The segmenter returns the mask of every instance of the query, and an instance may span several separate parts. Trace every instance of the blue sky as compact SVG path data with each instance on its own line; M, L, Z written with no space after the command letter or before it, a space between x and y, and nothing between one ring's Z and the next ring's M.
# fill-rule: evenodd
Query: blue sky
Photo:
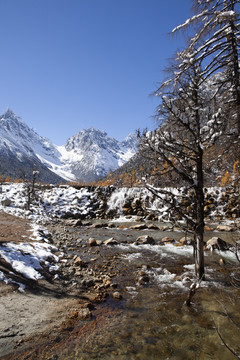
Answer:
M0 0L1 25L0 36L0 114L10 108L41 135L47 137L56 144L61 145L70 137L82 129L93 127L107 132L109 136L122 140L133 130L153 127L153 117L158 100L149 96L165 76L162 71L166 67L168 60L183 43L181 35L174 38L168 35L174 27L183 22L191 15L191 0Z

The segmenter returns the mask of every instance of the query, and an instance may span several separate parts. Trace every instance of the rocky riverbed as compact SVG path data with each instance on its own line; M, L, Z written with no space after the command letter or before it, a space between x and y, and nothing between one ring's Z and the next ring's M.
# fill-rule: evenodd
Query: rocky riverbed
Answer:
M107 221L56 220L48 221L47 225L49 232L48 240L58 249L55 255L59 257L60 267L54 271L45 273L45 278L37 281L25 280L26 290L22 293L17 292L17 284L1 285L1 334L0 341L2 359L155 359L157 355L159 359L206 358L207 354L211 354L211 359L232 358L227 349L222 347L214 327L215 321L227 330L227 339L235 340L236 331L230 327L226 316L221 315L225 310L238 319L237 306L239 291L233 284L237 285L237 264L233 253L224 248L212 248L213 252L206 250L206 280L195 296L193 306L190 310L183 305L194 278L191 239L184 237L180 230L171 226L148 221L135 222ZM239 233L235 227L217 227L220 225L209 225L206 229L206 241L213 238L222 239L223 243L231 244L239 239ZM215 246L222 246L222 242L215 242Z

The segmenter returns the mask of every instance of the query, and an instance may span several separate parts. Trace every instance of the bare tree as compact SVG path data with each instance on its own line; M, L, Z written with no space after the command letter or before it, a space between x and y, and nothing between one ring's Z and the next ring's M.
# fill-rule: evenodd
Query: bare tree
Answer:
M195 242L194 251L196 275L199 281L204 279L204 253L203 249L204 245L203 239L204 231L204 191L203 160L204 154L208 147L212 146L221 133L221 129L223 125L221 110L215 108L214 95L211 99L202 84L202 71L199 66L193 65L179 81L179 87L170 87L168 91L157 92L161 99L161 105L159 106L157 115L160 127L155 132L147 132L143 138L142 145L142 149L146 149L148 153L151 152L153 157L158 161L159 167L159 176L169 176L173 184L177 184L177 189L169 188L162 189L157 188L150 184L147 184L148 189L163 201L168 207L169 220L177 221L176 219L184 220L181 224L182 228L189 229L194 235Z
M227 97L224 105L228 104L228 108L230 115L229 119L234 120L237 126L239 136L240 132L240 83L239 52L240 19L239 6L240 0L193 0L193 9L196 14L182 24L176 27L173 31L174 34L180 30L190 30L190 37L184 50L178 52L176 60L179 62L178 69L174 75L174 80L176 84L179 80L192 65L201 62L203 66L203 73L202 81L205 81L213 75L220 71L225 73L218 83L218 90L224 85L227 91Z

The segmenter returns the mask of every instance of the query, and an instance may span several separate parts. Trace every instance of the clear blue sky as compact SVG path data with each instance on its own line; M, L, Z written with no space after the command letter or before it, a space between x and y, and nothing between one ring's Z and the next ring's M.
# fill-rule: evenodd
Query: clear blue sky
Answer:
M72 135L91 126L107 132L109 136L122 140L133 130L153 127L152 116L157 105L157 99L148 96L165 77L162 71L166 66L168 60L183 42L181 36L173 39L168 33L177 25L183 22L190 16L191 0L0 0L1 25L0 32L0 114L10 108L41 135L47 137L56 144L61 145Z

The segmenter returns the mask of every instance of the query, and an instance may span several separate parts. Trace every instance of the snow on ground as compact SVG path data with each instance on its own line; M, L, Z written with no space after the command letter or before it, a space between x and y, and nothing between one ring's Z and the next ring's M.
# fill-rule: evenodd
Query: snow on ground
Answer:
M0 245L0 255L7 263L11 265L12 269L19 274L23 275L26 279L37 280L45 278L42 276L43 266L48 268L50 272L58 270L59 267L58 263L60 258L54 254L58 249L54 246L50 244L47 238L49 234L38 225L36 224L32 224L32 229L31 234L32 234L27 242L18 242L14 243L10 242L5 242ZM11 276L7 276L3 271L0 271L0 280L6 283L16 283L19 287L19 291L24 291L25 285L22 284L11 279ZM11 271L9 275L14 275Z
M40 229L38 224L55 217L59 218L65 217L69 214L77 217L90 215L102 203L97 192L91 191L87 188L82 188L78 190L69 186L44 188L36 190L36 196L31 203L29 209L27 209L28 197L26 184L19 184L9 183L1 186L0 199L0 210L16 216L26 218L32 221L33 225L33 232L37 238L33 241L18 244L6 243L0 246L0 255L11 264L14 269L28 278L38 280L41 276L42 262L50 268L49 259L51 259L56 266L58 259L54 254L57 249L47 242L47 236L44 237L44 230L39 237ZM139 198L144 201L149 210L161 209L159 219L166 213L166 208L160 204L157 198L151 203L149 200L151 194L146 189L130 188L124 188L122 189L115 189L108 197L107 205L110 210L116 210L116 214L120 216L118 221L123 221L122 212L122 208L125 201L128 197L135 198ZM185 255L192 253L192 248L186 246L182 248L166 245L164 254L161 249L161 256L178 255L180 254ZM158 276L159 281L170 276L169 274L165 273ZM0 280L8 281L5 277L0 271ZM159 247L152 247L152 251L159 252ZM213 194L216 189L211 189ZM138 245L138 252L140 248Z

